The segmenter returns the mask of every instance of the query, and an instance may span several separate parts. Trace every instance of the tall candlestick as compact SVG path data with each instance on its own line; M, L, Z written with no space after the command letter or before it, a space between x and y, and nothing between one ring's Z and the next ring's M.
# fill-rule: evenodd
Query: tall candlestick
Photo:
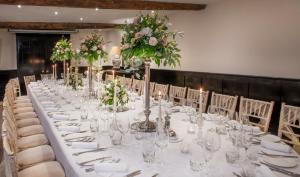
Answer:
M116 90L117 92L117 80L118 79L114 80L114 91L113 104L113 110L115 115L116 111L116 107L117 103L116 104L117 99L116 95L117 96Z
M69 78L70 74L69 76L70 69L68 68L67 68L67 85L69 85Z
M199 107L200 117L202 120L202 114L203 110L202 112L202 106L203 94L203 90L204 89L200 88L200 92L199 101Z
M56 80L57 74L57 64L55 64L55 68L54 69L55 73L54 76L54 80Z
M158 94L159 105L159 109L158 116L160 120L161 118L161 92L160 90Z
M54 71L55 73L54 68L54 63L52 66L52 78L54 81L54 75L55 75Z

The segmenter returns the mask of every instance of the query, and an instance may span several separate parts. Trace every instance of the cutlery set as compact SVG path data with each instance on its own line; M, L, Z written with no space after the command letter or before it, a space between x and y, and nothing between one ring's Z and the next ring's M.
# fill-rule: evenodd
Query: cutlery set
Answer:
M293 171L289 171L279 167L278 166L263 162L259 162L261 163L254 163L255 165L260 166L262 164L267 166L270 170L278 172L286 175L292 177L300 177L300 174L292 172Z

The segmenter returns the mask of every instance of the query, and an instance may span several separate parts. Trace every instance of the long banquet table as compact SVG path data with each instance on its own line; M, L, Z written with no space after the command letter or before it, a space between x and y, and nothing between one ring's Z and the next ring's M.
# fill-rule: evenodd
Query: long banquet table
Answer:
M178 112L171 114L171 128L175 130L179 138L183 140L182 142L174 143L169 143L168 147L164 150L163 164L148 164L143 161L141 144L135 139L133 134L128 133L125 145L115 146L106 143L103 147L110 147L105 151L89 153L76 157L71 154L77 152L84 151L84 149L75 149L67 145L62 135L63 132L59 131L56 125L57 122L52 119L39 101L39 97L43 97L51 99L55 101L60 102L59 98L40 82L41 83L32 83L29 85L28 94L32 101L34 108L38 115L56 155L57 160L63 165L67 177L83 177L87 176L94 177L108 176L104 173L86 172L84 168L77 164L78 161L90 158L110 156L120 158L121 162L127 164L129 169L127 173L116 174L108 174L114 176L123 176L126 174L136 170L140 170L143 172L138 176L145 177L149 177L157 173L162 177L188 177L199 176L199 173L193 172L190 168L189 160L192 154L185 154L181 152L182 143L186 143L197 148L197 146L194 140L196 138L196 134L187 133L188 122L181 121L187 117L186 113ZM218 151L214 153L212 160L209 162L211 170L210 176L215 176L232 177L234 172L240 172L240 167L226 163L225 153L228 148L232 146L232 144L226 135L221 135L221 147ZM142 99L137 99L135 105L136 109L118 113L117 116L124 117L128 116L133 123L134 116L136 116L143 111L142 104L143 106ZM80 123L80 111L74 108L73 102L68 104L61 103L61 107L60 110L66 111L72 119L77 119ZM203 132L216 125L212 122L208 121L204 121ZM156 105L151 108L152 113L150 118L153 120L157 115L158 109ZM300 165L297 167L289 170L300 173ZM273 173L279 177L284 177L285 175L275 172ZM81 128L84 129L88 127L84 121ZM78 97L72 97L73 100L80 102ZM98 104L93 102L92 102L89 104ZM43 93L41 93L41 88Z

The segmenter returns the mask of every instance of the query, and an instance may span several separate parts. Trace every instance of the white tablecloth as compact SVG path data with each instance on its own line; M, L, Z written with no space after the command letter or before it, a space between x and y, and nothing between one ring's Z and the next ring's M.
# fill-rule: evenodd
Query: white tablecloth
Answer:
M87 154L81 157L76 157L72 155L72 153L84 150L80 149L72 149L72 147L66 145L61 135L62 132L59 132L54 124L54 120L49 117L39 101L33 88L29 86L28 94L32 100L34 108L38 115L45 130L47 136L56 155L56 159L62 164L65 170L67 177L84 177L86 176L91 177L95 176L100 177L104 174L97 174L93 172L86 173L84 169L75 162L82 160L79 158L92 158L97 156L101 157L107 156L111 156L120 158L122 163L127 163L130 172L137 170L142 170L141 177L149 177L158 172L163 177L195 177L200 175L198 173L191 171L189 163L190 157L193 154L185 154L181 153L181 143L170 143L164 151L164 156L163 165L156 164L152 165L147 164L143 161L141 145L138 145L139 141L135 140L134 135L129 134L126 140L129 144L118 146L113 146L106 151ZM231 143L226 135L221 135L221 149L215 153L210 163L213 169L214 173L212 176L217 176L230 177L235 176L231 173L234 171L238 172L240 169L231 165L226 162L225 153L227 149L231 146ZM182 119L188 115L182 113L172 113L171 128L174 129L179 137L184 139L185 143L189 143L193 146L199 146L192 143L196 136L195 134L188 134L187 131L188 122L183 122ZM131 120L135 117L134 116L143 110L142 105L143 105L141 100L137 100L136 106L136 110L130 110L126 112L118 113L118 116L124 117L129 116ZM75 111L69 111L72 119L80 119L79 111L73 110ZM211 122L205 121L204 123L203 132L215 125ZM151 119L157 116L157 107L152 107ZM288 169L300 173L300 164L298 167L293 169ZM67 104L63 107L70 108L73 106ZM285 176L279 173L275 173L278 177ZM102 146L109 146L106 144Z

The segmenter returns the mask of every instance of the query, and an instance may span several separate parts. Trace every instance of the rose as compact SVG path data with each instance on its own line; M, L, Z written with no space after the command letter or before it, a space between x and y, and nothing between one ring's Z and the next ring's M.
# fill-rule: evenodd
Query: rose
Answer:
M148 27L144 28L139 32L142 33L144 35L151 36L152 33L152 29Z
M128 49L129 48L129 44L125 43L127 44L122 45L121 48L122 49Z
M135 39L138 39L144 36L144 34L140 32L137 32L135 35Z
M150 37L149 41L149 45L154 46L156 46L158 42L156 38L154 37Z
M97 46L93 46L91 49L92 51L96 51L97 50Z

